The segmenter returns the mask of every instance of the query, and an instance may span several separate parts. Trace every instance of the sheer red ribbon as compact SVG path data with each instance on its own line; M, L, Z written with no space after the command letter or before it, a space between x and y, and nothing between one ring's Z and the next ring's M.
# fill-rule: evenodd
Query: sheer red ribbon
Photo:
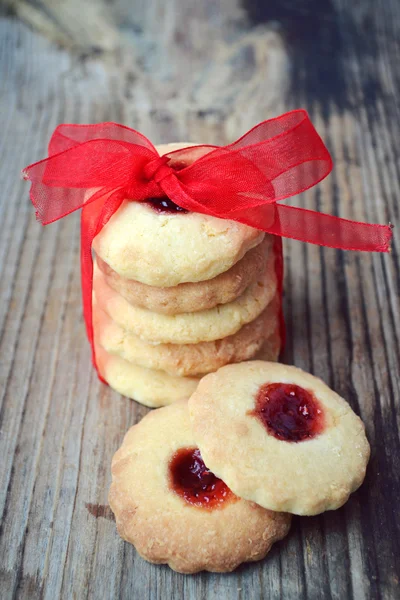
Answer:
M149 140L135 130L113 123L90 125L59 125L49 143L49 157L23 169L24 177L32 182L30 196L38 219L44 224L49 224L82 207L81 260L84 315L94 362L92 314L92 290L93 270L91 246L94 238L125 199L137 201L167 196L182 208L240 222L277 236L296 239L319 245L354 250L388 252L391 236L391 226L361 223L283 204L277 202L309 189L327 176L332 168L332 158L304 110L296 110L259 124L232 144L222 147L204 145L189 147L160 156Z

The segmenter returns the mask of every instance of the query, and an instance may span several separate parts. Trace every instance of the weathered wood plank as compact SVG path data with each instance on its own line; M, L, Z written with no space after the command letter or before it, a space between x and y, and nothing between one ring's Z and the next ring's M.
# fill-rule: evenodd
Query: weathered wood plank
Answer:
M146 563L118 537L107 503L110 460L128 427L146 414L146 409L124 399L98 382L92 370L82 322L79 275L79 226L77 214L44 230L35 222L25 183L19 180L19 169L44 154L49 135L58 122L120 121L139 129L157 143L182 139L220 144L235 138L258 121L295 106L305 105L331 150L336 164L334 174L317 188L293 200L306 207L360 220L397 222L399 215L399 103L400 9L394 1L364 2L254 2L135 2L91 3L87 12L72 10L77 4L40 1L29 11L29 2L13 3L21 18L40 31L41 7L50 6L44 31L67 48L59 49L13 17L0 17L0 179L3 193L0 199L0 515L0 589L2 598L178 598L391 599L398 595L400 572L400 523L397 508L400 483L399 341L400 337L398 235L390 257L350 254L286 241L286 309L289 337L284 359L319 375L348 399L366 423L373 453L366 483L341 510L310 519L295 519L291 535L272 551L269 559L226 576L203 573L188 578ZM277 29L264 24L272 19L280 24Z

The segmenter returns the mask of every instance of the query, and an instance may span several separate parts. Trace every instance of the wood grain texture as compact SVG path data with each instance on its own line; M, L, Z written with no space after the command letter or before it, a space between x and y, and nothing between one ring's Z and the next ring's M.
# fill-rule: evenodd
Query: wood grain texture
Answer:
M347 253L286 241L285 309L289 333L285 359L322 377L351 403L365 421L373 453L365 484L341 510L311 518L295 519L290 536L274 548L268 559L224 576L204 573L186 577L146 563L118 538L107 502L111 458L128 427L140 419L148 410L122 398L98 381L92 369L82 321L79 274L79 218L76 214L45 228L37 224L28 197L28 185L18 177L22 167L44 155L50 134L58 123L114 120L137 128L157 143L180 140L222 143L232 140L259 121L296 106L306 106L333 155L336 167L331 177L292 203L355 219L399 223L400 6L393 0L268 2L216 0L177 2L119 0L76 10L77 2L9 2L0 19L0 214L0 514L0 598L90 599L231 599L390 600L400 596L400 526L398 499L400 494L399 303L400 278L397 231L389 256ZM7 14L11 5L20 18ZM40 31L63 46L55 46Z

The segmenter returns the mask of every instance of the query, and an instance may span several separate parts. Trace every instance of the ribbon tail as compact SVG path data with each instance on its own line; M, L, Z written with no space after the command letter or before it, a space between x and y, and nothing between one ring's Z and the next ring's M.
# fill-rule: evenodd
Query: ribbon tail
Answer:
M309 210L276 203L272 203L244 211L240 214L231 212L227 217L244 223L272 234L322 246L346 250L382 252L389 252L392 235L392 227L389 225L371 224L348 220L334 216Z
M99 372L95 354L95 334L93 326L93 310L92 306L93 278L93 266L92 243L94 238L101 230L115 212L116 212L123 201L123 196L117 191L104 196L102 201L88 204L83 207L81 218L81 278L82 292L83 310L88 340L91 346L92 354L92 361L98 373L101 380L104 381Z
M274 235L332 248L347 250L383 252L389 252L392 235L392 227L388 225L372 224L349 220L326 214L273 202L258 205L237 210L227 211L222 215L197 201L187 193L179 181L175 178L165 178L161 183L166 195L172 198L180 206L189 210L212 215L217 217L235 220Z

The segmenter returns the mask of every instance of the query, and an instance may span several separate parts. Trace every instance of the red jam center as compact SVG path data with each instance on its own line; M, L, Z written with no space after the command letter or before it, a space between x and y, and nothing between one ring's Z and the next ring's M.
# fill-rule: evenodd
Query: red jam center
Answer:
M170 475L170 484L173 490L188 503L195 506L208 509L213 509L221 507L228 500L232 500L235 496L223 481L215 476L212 472L208 470L203 461L198 448L182 448L173 455L169 465Z
M258 392L255 409L250 413L259 418L269 433L278 439L290 442L298 442L313 438L322 432L324 428L324 414L320 404L312 392L306 390L299 386L292 384L273 383L263 385Z
M181 213L185 213L189 212L189 211L175 204L173 201L166 197L162 198L151 198L145 201L150 205L155 211L161 214L167 214L180 212Z

